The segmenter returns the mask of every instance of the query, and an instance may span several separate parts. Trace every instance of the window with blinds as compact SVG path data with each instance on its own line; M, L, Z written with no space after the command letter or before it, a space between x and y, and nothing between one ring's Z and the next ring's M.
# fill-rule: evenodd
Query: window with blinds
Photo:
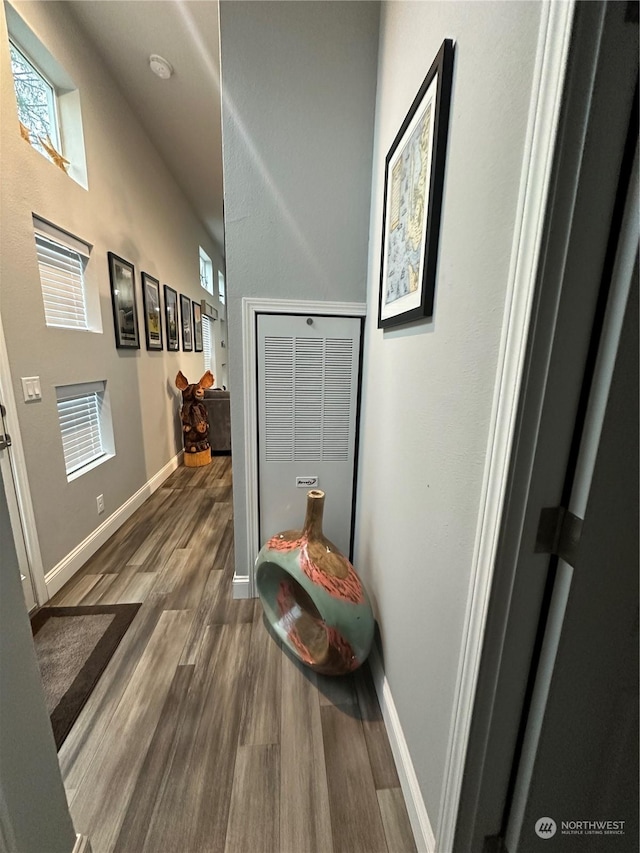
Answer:
M103 437L104 382L56 387L57 401L57 408L67 477L76 473L107 454Z
M213 364L213 346L212 323L211 319L207 316L203 314L202 319L203 353L204 370L210 370L214 373Z
M39 226L34 218L34 227L37 256L45 314L46 325L54 327L85 330L89 328L86 304L84 271L89 258L90 246L46 223L46 230Z

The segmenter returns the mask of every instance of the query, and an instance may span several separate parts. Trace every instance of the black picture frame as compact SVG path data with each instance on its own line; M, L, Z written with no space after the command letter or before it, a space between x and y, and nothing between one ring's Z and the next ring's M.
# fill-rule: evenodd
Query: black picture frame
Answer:
M378 328L389 328L433 315L440 226L454 59L454 43L445 38L390 148L385 161L385 172L379 298ZM403 195L411 199L411 204L403 203Z
M167 350L172 351L178 351L180 347L178 333L179 324L178 313L178 296L177 291L165 284L164 287L165 313L165 322L167 338Z
M202 316L201 304L194 300L192 303L193 319L193 330L194 352L203 352Z
M191 312L191 300L186 296L181 293L180 298L181 330L182 328L182 351L189 352L193 351L193 336Z
M108 262L116 344L116 348L140 349L134 265L112 252L108 252Z
M146 344L147 350L163 350L164 346L163 342L162 319L160 288L160 282L149 274L143 271L141 275L145 328Z

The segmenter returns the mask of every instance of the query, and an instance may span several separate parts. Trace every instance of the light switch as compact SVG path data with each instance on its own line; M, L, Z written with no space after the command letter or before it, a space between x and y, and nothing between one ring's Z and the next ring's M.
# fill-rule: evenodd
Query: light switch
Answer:
M38 376L34 377L22 377L21 380L23 389L24 401L27 402L41 400L41 393L40 380Z

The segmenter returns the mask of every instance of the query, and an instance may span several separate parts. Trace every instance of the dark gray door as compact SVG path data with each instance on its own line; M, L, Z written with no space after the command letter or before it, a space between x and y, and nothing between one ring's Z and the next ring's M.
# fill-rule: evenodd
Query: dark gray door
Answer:
M557 560L552 593L505 836L508 853L527 853L541 850L565 853L635 853L638 848L638 467L638 323L638 255L637 192L632 191L631 216L620 242L617 264L587 410L568 509L584 520L576 553Z

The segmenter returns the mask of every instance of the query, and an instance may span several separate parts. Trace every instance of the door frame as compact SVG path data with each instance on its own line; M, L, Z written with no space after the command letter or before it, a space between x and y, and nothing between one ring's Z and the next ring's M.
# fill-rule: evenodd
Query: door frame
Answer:
M20 431L18 416L2 319L0 314L0 397L6 409L6 419L10 426L12 443L9 455L17 500L22 531L14 531L14 537L20 534L24 540L26 555L32 582L36 606L42 606L49 598L46 583L27 471L25 454Z
M513 451L508 465L503 512L492 551L491 583L485 590L485 621L478 651L478 666L455 832L445 849L460 851L500 850L503 815L537 629L549 557L534 551L541 508L561 505L571 447L609 237L637 70L624 52L610 49L620 35L626 4L589 3L576 5L557 146L553 154L553 180L547 208L543 210L544 228L533 309L524 362L522 387L516 403ZM495 839L495 848L482 847L487 838ZM626 49L636 40L630 37Z
M510 478L511 461L521 439L522 424L518 419L518 402L530 382L544 381L545 360L532 365L527 352L527 339L536 323L538 308L536 303L540 270L545 264L549 234L545 213L557 192L556 152L562 141L560 122L576 7L574 0L541 3L538 39L531 92L506 296L485 466L456 686L455 700L450 729L444 780L438 814L435 851L452 851L460 814L470 807L461 800L467 769L467 756L473 736L472 721L475 710L484 640L491 615L489 605L500 541L499 534L506 510L512 499Z
M236 568L233 579L233 598L255 598L255 582L254 563L260 549L259 534L259 494L258 481L259 467L258 426L257 339L257 315L266 313L285 314L321 314L331 316L366 317L367 307L365 303L310 300L278 299L242 297L242 361L243 365L244 467L246 531L247 575L239 575Z

